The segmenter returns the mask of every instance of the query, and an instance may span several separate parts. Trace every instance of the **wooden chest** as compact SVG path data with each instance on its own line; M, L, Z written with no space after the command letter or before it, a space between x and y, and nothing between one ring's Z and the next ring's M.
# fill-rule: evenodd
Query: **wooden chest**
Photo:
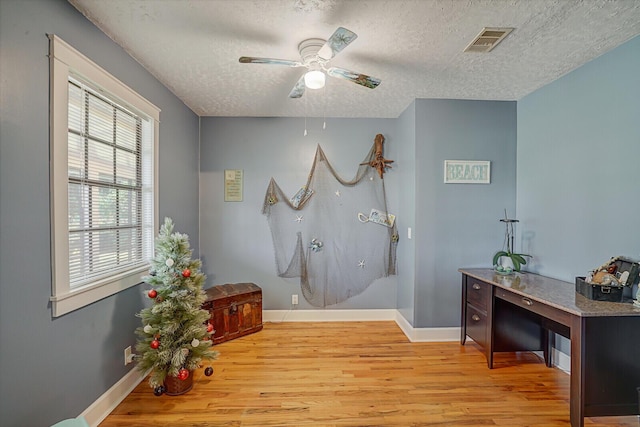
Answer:
M253 283L238 283L234 284L216 285L206 291L207 298L202 308L210 312L210 322L214 325L213 345L259 331L263 328L262 321L262 289Z

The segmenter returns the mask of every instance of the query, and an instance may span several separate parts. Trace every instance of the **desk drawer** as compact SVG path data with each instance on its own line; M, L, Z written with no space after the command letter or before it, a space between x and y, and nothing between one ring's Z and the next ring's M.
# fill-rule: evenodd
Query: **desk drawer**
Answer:
M471 306L467 306L466 315L466 334L470 337L478 344L485 349L487 345L487 334L488 326L487 315L477 310Z
M491 294L491 285L471 277L467 277L466 286L466 293L467 303L470 304L486 313L487 312Z
M540 302L536 301L532 299L500 288L496 288L496 297L509 302L513 304L552 320L566 326L571 326L571 314Z

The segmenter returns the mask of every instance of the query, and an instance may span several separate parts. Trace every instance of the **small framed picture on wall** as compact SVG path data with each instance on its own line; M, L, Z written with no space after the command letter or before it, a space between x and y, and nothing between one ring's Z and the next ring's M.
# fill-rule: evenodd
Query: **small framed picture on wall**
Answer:
M478 184L490 184L490 161L449 160L444 160L444 183L455 183Z
M224 198L225 202L241 202L243 199L243 170L231 170L227 169L224 173Z

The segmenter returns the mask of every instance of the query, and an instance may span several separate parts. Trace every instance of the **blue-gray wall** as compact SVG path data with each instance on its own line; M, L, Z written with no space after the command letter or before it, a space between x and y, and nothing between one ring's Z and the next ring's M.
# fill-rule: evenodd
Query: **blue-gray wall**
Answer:
M398 118L398 149L397 170L399 187L387 190L397 192L399 196L399 215L396 221L400 240L397 249L397 278L398 282L397 295L397 308L399 312L411 325L415 325L415 295L416 291L415 282L416 269L415 260L416 241L415 237L416 225L416 101L413 101ZM408 228L411 228L412 236L410 240L408 237Z
M522 246L534 256L530 269L538 273L568 281L586 273L613 256L622 255L640 258L640 36L518 101L517 210Z
M572 282L613 256L622 255L640 259L640 232L638 227L640 214L640 37L637 37L524 98L518 103L517 212L520 221L520 241L524 251L533 255L529 270L541 274ZM564 353L570 353L569 341L559 336L558 347ZM637 294L635 286L631 295Z
M304 118L209 118L202 118L201 129L200 199L201 203L201 253L209 285L225 283L254 282L263 288L263 308L271 310L290 309L291 293L300 295L299 309L315 309L302 298L298 279L284 279L277 276L271 235L266 218L261 212L269 180L273 177L285 193L292 195L307 182L317 145L321 145L330 162L343 178L352 179L355 175L359 164L368 154L376 134L381 133L385 136L385 158L397 159L400 142L397 137L397 121L392 119L327 119L327 130L322 130L322 119L307 119L308 136L303 136ZM343 303L328 307L328 309L375 309L396 307L396 276L375 281L365 292ZM224 169L241 169L245 172L243 202L224 202ZM398 199L398 178L397 171L403 166L394 163L393 168L384 175L389 210L397 213Z
M416 149L415 234L415 327L451 327L460 325L461 278L458 267L488 267L495 252L502 248L504 229L499 221L504 215L504 209L513 216L515 208L516 102L421 99L416 101ZM487 160L491 162L491 184L444 184L444 160Z
M399 119L329 119L327 129L323 132L321 119L308 119L309 136L303 137L304 118L203 118L201 126L201 251L210 284L249 281L263 286L264 309L289 309L291 293L301 293L297 280L278 278L275 273L273 250L269 228L261 210L268 181L273 176L286 193L294 194L306 181L316 147L320 143L332 164L346 179L354 176L359 162L366 156L377 132L386 135L385 157L396 161L384 178L390 212L396 213L400 240L398 248L398 276L378 281L364 293L332 308L397 308L414 327L458 326L459 322L460 290L460 275L456 270L462 266L488 266L494 252L501 248L503 233L498 220L506 207L513 214L515 207L516 103L512 102L438 100L417 100L411 104ZM443 184L443 163L445 159L492 161L492 183L488 185ZM225 169L244 169L244 202L223 202L223 174ZM413 239L407 239L407 227L413 228ZM312 308L303 300L298 309Z
M123 366L123 348L135 343L134 329L140 322L134 315L143 307L142 285L133 288L53 320L50 307L51 283L49 196L49 88L48 33L54 33L161 108L160 141L160 215L173 216L178 230L190 234L194 248L198 247L198 118L118 46L63 0L0 0L0 364L3 368L0 377L0 426L48 426L61 419L78 415L128 372L132 366Z
M534 256L529 269L534 272L571 282L616 254L640 259L640 232L637 227L640 208L640 65L640 36L613 50L607 53L524 98L518 104L518 167L517 210L520 221L520 242L524 250ZM560 337L558 348L565 353L570 353L569 341ZM637 294L635 286L631 295Z
M303 118L202 118L200 147L198 118L129 56L63 0L0 0L0 367L0 426L46 426L84 410L131 369L122 365L122 348L134 343L135 314L146 303L140 286L53 320L48 303L51 284L49 199L48 82L48 32L58 35L161 108L160 143L160 217L172 215L179 230L190 235L196 256L202 256L210 284L251 280L264 287L265 309L288 309L291 293L300 293L297 280L279 279L275 274L271 236L261 207L268 180L273 176L285 191L292 194L306 181L316 145L320 143L338 172L350 179L378 133L386 135L385 157L397 160L385 178L390 212L396 212L400 236L398 276L377 281L366 292L333 308L397 308L414 327L458 326L461 282L457 267L489 266L492 253L502 246L503 225L498 222L505 208L521 220L518 246L534 255L532 270L569 281L615 254L640 255L640 237L633 224L637 224L640 141L640 37L633 40L518 102L517 114L514 102L435 100L415 100L398 119L328 119L325 132L320 119L308 119L309 136L303 137ZM443 160L491 160L491 185L443 184ZM244 202L223 202L223 169L244 169ZM413 240L407 240L407 227L413 228ZM302 299L299 309L311 308Z

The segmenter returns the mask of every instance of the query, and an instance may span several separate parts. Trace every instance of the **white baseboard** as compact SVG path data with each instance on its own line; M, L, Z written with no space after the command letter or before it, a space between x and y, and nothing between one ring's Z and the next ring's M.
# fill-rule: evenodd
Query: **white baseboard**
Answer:
M334 321L395 321L407 337L412 342L433 342L456 341L460 339L460 327L430 328L415 328L395 309L371 309L369 310L263 310L263 322L311 322Z
M397 309L370 309L368 310L263 310L263 321L276 323L281 322L312 322L335 321L375 321L396 320Z
M460 341L460 327L448 327L426 328L414 328L398 311L397 313L396 322L403 332L411 342L443 342Z
M552 353L552 357L553 365L557 367L563 371L570 374L571 366L571 356L558 350L554 348Z
M92 427L98 426L115 408L119 404L125 399L146 376L146 373L143 373L134 367L84 411L80 414L84 417L88 424Z
M551 359L552 366L557 368L565 372L565 373L570 374L571 362L570 356L562 352L555 348L552 348ZM540 360L544 362L544 355L542 351L534 351L531 352L538 356Z

